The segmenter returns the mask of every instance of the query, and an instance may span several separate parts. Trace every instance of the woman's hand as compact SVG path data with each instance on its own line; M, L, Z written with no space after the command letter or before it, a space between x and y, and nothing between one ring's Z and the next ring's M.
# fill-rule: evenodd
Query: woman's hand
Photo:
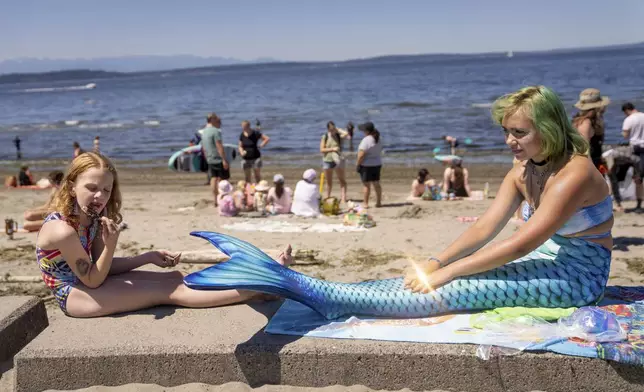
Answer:
M441 268L439 263L434 260L429 260L414 264L413 270L405 275L405 287L415 292L428 293L438 288L451 281L454 277L450 275L449 268Z
M113 220L104 216L99 219L101 226L101 237L105 246L115 250L118 239L120 231L119 232L118 226Z
M163 268L167 268L176 266L180 261L181 257L181 253L173 253L166 250L159 250L150 252L143 254L147 262L158 266Z

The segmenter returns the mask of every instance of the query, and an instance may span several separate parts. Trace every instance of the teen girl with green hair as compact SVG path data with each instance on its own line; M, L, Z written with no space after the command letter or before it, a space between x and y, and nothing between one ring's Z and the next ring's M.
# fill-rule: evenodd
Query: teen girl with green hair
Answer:
M593 303L600 299L608 279L613 241L611 231L613 225L612 202L607 184L588 156L589 145L571 124L561 99L550 89L543 86L530 86L501 97L492 106L492 118L500 125L506 144L520 163L513 166L505 177L493 203L481 217L446 249L432 257L406 276L405 284L414 291L456 294L455 305L449 307L457 309L504 306L534 306L557 307L580 306ZM522 213L525 223L507 239L491 242L503 228L524 200Z

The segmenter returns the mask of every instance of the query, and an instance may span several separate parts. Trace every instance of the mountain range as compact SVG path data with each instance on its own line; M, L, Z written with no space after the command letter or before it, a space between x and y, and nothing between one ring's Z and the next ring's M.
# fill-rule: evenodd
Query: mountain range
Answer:
M101 70L111 72L127 72L156 71L185 68L205 67L225 65L246 64L280 62L272 58L259 58L252 60L245 60L223 57L203 57L192 55L138 55L136 56L129 56L94 58L60 59L38 58L19 58L0 61L0 74L21 73L34 73L51 72L75 69L82 69Z

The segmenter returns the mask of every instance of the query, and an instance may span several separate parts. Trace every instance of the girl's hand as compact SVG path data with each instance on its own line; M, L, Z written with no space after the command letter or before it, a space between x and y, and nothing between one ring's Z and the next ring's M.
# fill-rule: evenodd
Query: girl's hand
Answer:
M449 268L441 268L438 262L434 260L423 261L423 262L414 264L414 269L406 274L405 279L405 287L414 292L427 293L436 289L451 281L453 278L449 272Z
M101 237L106 247L110 247L110 248L115 250L118 239L120 231L119 232L118 226L113 220L104 216L99 219L101 227Z
M145 256L149 263L156 265L163 268L168 268L176 266L180 261L181 257L181 253L173 253L166 250L159 250L146 253Z

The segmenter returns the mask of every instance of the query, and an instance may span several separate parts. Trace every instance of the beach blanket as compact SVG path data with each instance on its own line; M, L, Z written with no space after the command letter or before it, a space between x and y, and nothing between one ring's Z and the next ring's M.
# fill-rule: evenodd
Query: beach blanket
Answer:
M346 339L360 339L436 343L462 343L477 344L483 347L494 345L516 350L547 351L569 355L597 358L619 362L644 366L644 287L608 286L598 307L615 315L620 325L626 334L626 340L617 342L590 342L575 338L567 338L557 337L543 338L524 331L508 331L500 338L498 331L478 328L475 325L486 312L474 312L444 315L418 319L387 319L350 317L331 321L325 319L315 311L295 301L286 300L270 321L266 329L266 333L314 337ZM534 315L544 316L544 309L535 309Z
M268 220L264 221L252 220L223 225L223 228L238 231L252 231L275 232L287 233L298 232L316 232L321 233L344 232L354 232L367 230L364 226L351 226L340 224L334 224L318 222L312 223L297 223L275 220Z

